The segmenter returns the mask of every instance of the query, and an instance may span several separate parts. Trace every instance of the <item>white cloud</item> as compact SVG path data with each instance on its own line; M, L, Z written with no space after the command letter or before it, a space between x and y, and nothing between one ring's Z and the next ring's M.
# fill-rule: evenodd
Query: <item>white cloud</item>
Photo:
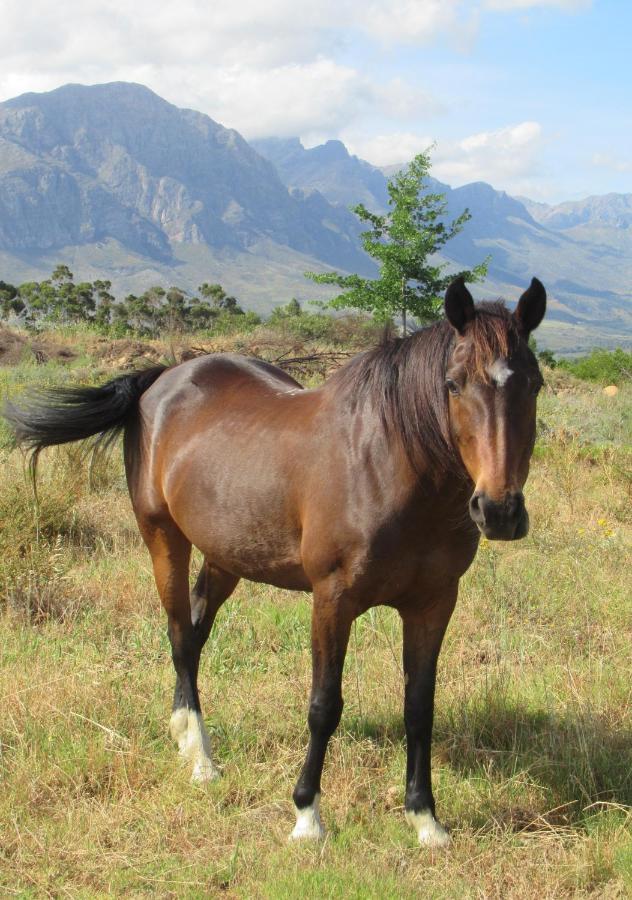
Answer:
M297 64L259 70L237 66L220 70L216 73L211 94L199 93L201 106L213 109L214 118L239 128L249 138L272 135L290 136L318 130L328 133L337 132L352 115L359 115L371 105L372 95L371 86L352 68L339 65L329 59L324 58L302 65Z
M554 7L564 11L573 12L588 9L592 6L592 0L484 0L484 8L495 11L508 11L519 10L521 11L536 8Z
M609 153L595 153L592 157L592 164L597 167L608 169L615 172L622 173L632 172L632 159L622 159Z
M452 184L460 184L480 180L488 181L497 187L514 192L525 190L537 172L539 155L542 145L542 130L539 122L527 121L519 124L492 131L477 133L454 142L439 142L433 157L433 171L436 176Z
M383 42L426 43L440 33L451 33L466 26L466 22L473 13L472 4L466 4L458 0L385 0L375 0L364 7L364 12L360 27ZM466 7L470 7L469 16Z
M411 132L400 131L374 136L369 135L355 134L350 130L342 133L342 139L348 148L350 152L371 163L376 166L385 166L407 162L417 154L426 150L434 143L432 137Z
M373 100L380 113L389 118L398 119L405 119L410 118L417 119L423 116L435 115L444 111L443 105L439 99L424 89L406 82L399 78L394 78L384 84L374 84L371 91Z
M504 189L511 193L529 193L534 196L541 193L537 183L542 182L542 174L539 170L539 156L544 142L541 125L532 121L525 122L492 131L476 133L454 141L440 141L431 149L432 175L454 186L474 181L487 181L497 188ZM351 151L375 165L384 166L408 161L416 154L433 146L433 140L429 135L412 132L400 132L375 136L364 136L350 132L343 136Z
M463 0L370 0L322 0L318 3L301 3L294 0L242 0L238 3L210 3L194 0L157 4L149 0L108 0L61 0L52 6L47 0L32 0L26 18L22 1L4 0L0 48L0 100L25 92L49 90L67 82L95 83L118 80L142 82L174 103L195 107L252 137L270 134L331 133L367 114L407 117L427 113L437 107L432 97L397 78L387 81L362 71L359 64L344 62L346 49L361 40L421 45L444 33L456 33Z
M368 6L360 0L322 0L318 3L302 3L295 0L242 0L238 3L208 3L201 0L168 0L160 5L150 0L107 0L61 0L53 5L47 0L32 0L27 18L20 0L3 0L0 42L4 74L15 63L32 61L34 71L60 71L90 69L110 70L140 64L169 67L194 65L201 71L222 66L273 67L313 61L321 55L333 56L360 32L382 39L422 44L455 27L463 0L373 0Z

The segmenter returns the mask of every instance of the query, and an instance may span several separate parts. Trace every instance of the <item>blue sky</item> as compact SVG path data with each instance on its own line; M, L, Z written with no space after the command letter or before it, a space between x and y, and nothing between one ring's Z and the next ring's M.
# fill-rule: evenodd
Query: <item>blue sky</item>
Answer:
M323 0L317 3L294 0L243 0L233 7L192 0L156 4L151 0L81 0L32 0L26 21L19 0L2 0L0 100L31 90L48 90L70 81L85 83L125 80L141 82L177 105L194 107L249 137L299 135L307 146L332 138L343 139L351 151L378 165L402 162L433 142L434 175L453 185L481 179L511 193L551 202L599 193L632 191L632 3L624 0Z

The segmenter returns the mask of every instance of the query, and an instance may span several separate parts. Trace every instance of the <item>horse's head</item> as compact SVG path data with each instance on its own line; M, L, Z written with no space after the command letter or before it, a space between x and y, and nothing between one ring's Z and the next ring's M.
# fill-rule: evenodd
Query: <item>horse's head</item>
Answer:
M486 304L476 307L463 279L458 279L449 286L445 300L446 317L457 333L446 373L451 433L464 465L475 486L469 505L470 516L488 539L512 540L524 537L528 533L529 521L522 490L527 477L535 438L536 418L536 398L543 381L535 357L527 345L529 334L540 324L546 309L546 293L542 284L534 278L512 314L501 304Z

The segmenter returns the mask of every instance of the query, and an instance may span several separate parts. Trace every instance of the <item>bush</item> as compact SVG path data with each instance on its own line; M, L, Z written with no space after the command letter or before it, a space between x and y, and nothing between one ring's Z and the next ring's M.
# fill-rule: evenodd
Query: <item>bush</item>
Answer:
M601 349L595 349L587 356L572 360L559 360L558 365L578 378L589 381L607 384L618 384L627 380L632 380L632 352L627 352L622 349L618 348L613 351Z
M82 468L76 448L58 450L50 454L45 468L38 479L37 501L18 455L0 454L0 464L4 475L0 497L0 555L2 559L2 573L0 579L0 609L8 607L34 621L41 621L47 618L65 619L76 615L78 598L72 594L66 575L72 560L67 548L79 539L77 504L85 490L86 478L77 477Z
M284 337L306 341L320 341L338 345L364 346L378 340L384 326L367 316L355 314L336 316L321 312L308 312L302 309L297 300L293 299L285 306L276 307L270 315L265 323Z
M212 322L210 327L202 329L199 333L203 336L215 337L216 336L226 336L243 333L251 333L261 322L260 317L254 311L250 311L237 315L227 312L221 312Z

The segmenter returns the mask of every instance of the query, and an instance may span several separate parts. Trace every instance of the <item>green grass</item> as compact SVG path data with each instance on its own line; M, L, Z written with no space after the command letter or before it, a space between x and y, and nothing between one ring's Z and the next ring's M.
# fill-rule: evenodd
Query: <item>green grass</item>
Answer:
M42 455L37 509L17 450L0 449L0 681L0 894L8 896L312 897L316 898L625 897L632 891L632 725L630 713L630 472L629 422L632 394L624 385L616 399L554 372L540 404L541 431L526 495L533 526L528 539L513 546L484 542L463 586L440 660L433 758L438 811L454 835L449 853L421 849L403 818L404 745L399 620L392 610L374 609L356 623L345 669L345 709L340 729L332 740L323 779L323 813L329 836L319 847L287 845L293 819L290 796L307 744L306 710L310 675L309 638L310 597L243 582L221 611L201 662L201 700L223 778L210 786L192 786L166 733L173 679L165 628L149 565L131 514L118 453L90 489L86 466L76 453L56 449ZM23 365L0 374L6 390L40 378ZM87 370L50 365L45 380L87 376Z

